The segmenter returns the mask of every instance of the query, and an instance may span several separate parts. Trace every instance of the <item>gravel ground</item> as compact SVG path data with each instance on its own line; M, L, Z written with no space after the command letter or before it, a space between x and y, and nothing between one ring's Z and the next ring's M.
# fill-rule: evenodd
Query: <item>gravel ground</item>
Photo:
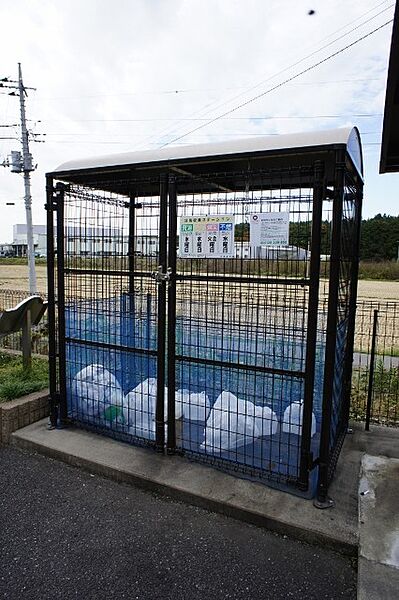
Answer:
M4 447L0 453L0 598L14 599L103 598L206 600L219 599L331 599L356 597L356 574L350 559L326 549L310 546L243 523L96 476L39 455Z

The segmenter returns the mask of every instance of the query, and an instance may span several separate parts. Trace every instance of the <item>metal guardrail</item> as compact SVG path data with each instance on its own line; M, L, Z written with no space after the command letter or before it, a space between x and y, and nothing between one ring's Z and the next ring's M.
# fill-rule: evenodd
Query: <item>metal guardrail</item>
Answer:
M32 326L32 333L31 337L32 345L32 353L44 355L48 355L48 329L47 312L45 312L41 319L40 324ZM0 289L0 312L14 307L24 300L29 297L30 293L20 290ZM8 335L4 337L0 338L0 349L4 349L22 353L23 343L22 331ZM41 293L40 295L43 299L47 299L45 294Z
M359 300L357 306L352 384L351 419L384 425L399 426L399 301L375 301ZM48 333L47 312L40 323L32 328L32 352L48 356ZM16 290L0 289L0 310L11 308L29 296L28 292ZM22 334L20 332L6 337L0 340L0 347L22 353Z
M24 369L31 369L32 339L32 331L33 327L39 325L42 318L47 309L47 301L45 301L38 295L32 295L20 302L12 308L0 310L0 339L4 338L21 331L22 335L22 345L23 365Z

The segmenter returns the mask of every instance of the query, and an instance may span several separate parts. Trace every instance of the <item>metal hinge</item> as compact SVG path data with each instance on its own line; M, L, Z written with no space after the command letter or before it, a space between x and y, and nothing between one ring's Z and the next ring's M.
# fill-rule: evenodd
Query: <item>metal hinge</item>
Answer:
M171 278L172 270L170 267L167 269L166 273L162 271L162 266L158 266L158 270L151 273L151 277L155 279L155 281L159 284L163 282L169 282Z

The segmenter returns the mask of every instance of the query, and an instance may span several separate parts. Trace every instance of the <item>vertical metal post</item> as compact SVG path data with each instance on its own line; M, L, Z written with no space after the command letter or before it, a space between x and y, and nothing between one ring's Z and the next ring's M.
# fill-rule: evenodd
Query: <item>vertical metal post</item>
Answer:
M353 354L355 329L357 294L359 265L360 243L361 221L363 190L363 183L357 192L355 202L355 215L354 222L355 236L353 244L353 254L351 267L351 271L349 311L349 317L345 358L344 377L344 387L345 385L344 398L343 416L345 428L348 426L351 397L352 369L353 365Z
M151 327L152 305L152 297L151 293L147 293L146 298L146 307L147 329L147 349L151 349Z
M130 301L131 303L133 298L134 292L134 283L135 261L135 208L136 210L135 202L136 198L134 193L130 193L129 214L129 220L128 243L128 258L129 280L129 289Z
M330 434L332 410L337 328L337 316L339 285L339 278L341 251L341 235L343 204L345 157L344 153L340 151L337 155L333 207L332 234L330 254L329 296L328 303L327 323L323 391L322 414L319 455L319 471L317 497L315 505L320 508L326 508L333 505L332 501L327 496L329 480L328 476L330 452Z
M47 175L46 182L47 240L47 289L48 303L47 314L48 318L49 354L49 384L50 416L50 423L53 428L57 425L58 415L57 380L57 351L56 328L55 286L54 272L55 274L54 239L54 196L53 179Z
M167 365L168 397L168 430L167 451L172 454L175 450L176 444L175 396L175 382L176 378L175 363L176 329L176 253L177 231L177 201L176 180L175 176L169 175L169 231L168 264L169 277L168 288L168 315L167 338L167 355L168 361Z
M32 351L31 328L31 311L27 309L22 325L22 343L23 365L23 370L31 370L31 355Z
M58 330L59 374L60 400L60 420L62 425L65 421L67 416L66 372L66 358L65 305L65 266L64 261L65 251L64 228L64 205L65 185L61 183L57 183L56 188L57 222L57 293L58 315Z
M314 178L310 258L309 275L310 280L309 287L309 300L308 304L305 370L304 400L302 426L301 449L299 484L300 489L307 490L309 483L309 471L311 467L312 457L310 450L315 371L317 340L318 309L319 297L320 268L321 234L323 203L325 186L324 175L324 164L320 161L316 161L314 167Z
M166 280L161 275L166 273L167 259L167 201L168 187L167 174L163 173L160 177L160 207L159 230L159 259L158 272L161 276L157 279L158 285L158 310L157 341L158 345L157 352L157 392L156 415L156 447L159 452L163 452L165 444L165 413L164 409L165 395L165 375L166 331Z
M378 315L378 310L374 310L373 323L372 342L370 360L369 378L367 399L366 414L365 430L368 431L370 430L370 423L372 400L373 385L375 362L376 340L377 335Z

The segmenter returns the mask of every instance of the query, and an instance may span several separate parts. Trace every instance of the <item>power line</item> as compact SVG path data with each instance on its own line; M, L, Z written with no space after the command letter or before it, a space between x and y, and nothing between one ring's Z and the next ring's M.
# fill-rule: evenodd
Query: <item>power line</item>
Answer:
M328 118L349 118L353 117L360 118L373 118L382 116L383 113L346 113L348 114L316 115L301 115L297 116L291 115L276 115L258 116L236 117L221 117L220 120L268 120L291 119L305 119ZM174 116L169 118L149 118L117 119L73 119L73 122L81 122L100 123L104 122L108 123L117 122L115 123L138 122L158 122L173 121L177 119ZM44 119L37 122L52 123L59 123L70 122L69 120L61 119ZM206 122L209 120L205 118L183 118L184 121Z
M323 64L362 41L393 22L393 19L390 20L364 35L353 42L335 52L307 68L263 92L233 108L201 125L161 145L160 147L164 147L182 139L190 134L219 120L244 107L275 90L280 88L284 85Z
M273 75L249 88L243 93L241 93L233 97L228 100L218 104L205 112L205 116L212 111L217 110L229 103L243 96L243 94L251 91L270 81L292 68L300 64L333 44L369 22L387 10L389 10L395 4L391 4L381 11L340 36L336 38L327 44L319 48L290 65L279 71ZM351 24L362 18L386 2L382 2L353 21L332 33L328 36L319 41L322 42ZM165 128L158 134L158 138L169 133L171 128ZM196 114L203 112L208 107L206 106L193 113ZM176 124L175 129L179 126L182 121L181 118ZM150 141L156 136L151 136L149 140ZM210 106L214 105L216 102L212 102Z
M208 137L245 136L251 137L256 136L260 137L271 136L278 136L282 134L277 132L269 133L261 133L242 131L234 131L236 132L231 132L200 134L201 136ZM96 135L102 135L100 134L91 133L55 132L46 134L50 136L89 136L95 140ZM128 138L145 136L149 134L144 132L145 133L135 133L131 134L121 133L112 133L110 138ZM370 132L361 132L361 136L368 135L376 135L382 133L379 131L372 131ZM76 140L76 141L85 143L85 140ZM86 140L91 144L92 140ZM56 140L50 140L50 142L54 142ZM10 139L18 139L16 138L7 138Z
M72 96L54 96L50 97L42 96L37 96L35 100L78 100L84 98L100 98L133 96L154 95L174 95L182 93L198 93L221 92L231 90L248 90L248 86L238 86L232 87L211 88L193 88L170 90L147 90L135 92L117 92L109 94L87 94ZM303 82L295 84L293 85L327 85L339 83L369 82L372 81L382 81L382 78L357 78L353 79L342 79L325 81Z

